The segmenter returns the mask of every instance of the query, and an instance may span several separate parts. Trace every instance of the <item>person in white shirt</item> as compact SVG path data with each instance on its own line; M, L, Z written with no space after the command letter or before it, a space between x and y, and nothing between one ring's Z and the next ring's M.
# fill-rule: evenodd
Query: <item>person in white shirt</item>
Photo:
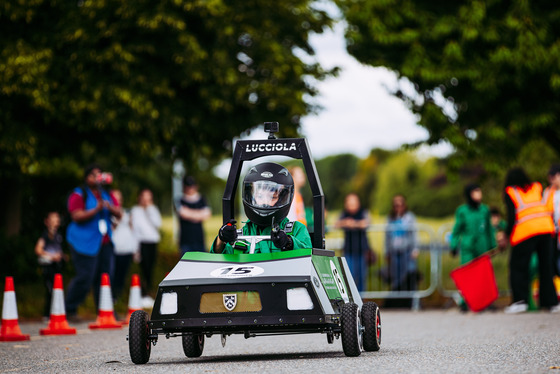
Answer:
M153 271L157 257L157 246L161 238L159 230L162 224L162 220L160 212L153 202L153 193L148 189L144 189L140 191L138 198L138 205L134 206L131 211L131 218L133 231L140 244L140 266L142 274L141 280L141 284L143 299L142 298L143 307L147 308L152 307L154 301L150 294L152 283Z
M111 278L112 294L113 300L116 301L121 295L125 285L125 281L127 276L134 256L139 250L139 244L133 232L129 210L122 208L122 215L120 219L113 217L112 221L113 225L113 233L112 238L114 247L115 263L113 280ZM123 208L123 199L121 190L114 189L111 192L114 198L119 204Z

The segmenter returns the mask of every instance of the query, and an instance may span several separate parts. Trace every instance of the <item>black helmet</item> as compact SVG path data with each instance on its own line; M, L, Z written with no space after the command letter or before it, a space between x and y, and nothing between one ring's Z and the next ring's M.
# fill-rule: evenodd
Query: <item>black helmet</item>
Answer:
M268 226L272 224L272 216L277 224L282 221L288 214L294 194L294 183L291 175L286 168L278 164L267 162L251 167L244 179L243 183L242 198L245 212L248 218L257 225L264 226Z

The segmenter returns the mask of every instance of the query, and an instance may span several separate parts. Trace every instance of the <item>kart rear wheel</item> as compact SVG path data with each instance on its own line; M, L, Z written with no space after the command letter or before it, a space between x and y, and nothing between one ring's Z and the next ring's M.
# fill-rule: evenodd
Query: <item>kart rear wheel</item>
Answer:
M139 310L132 313L129 324L129 348L131 359L134 364L144 364L149 361L151 350L151 343L148 338L150 331L148 325L148 313L142 310Z
M359 356L361 354L362 344L362 329L358 306L354 303L343 304L341 318L341 330L343 350L346 356L353 357Z
M205 338L203 333L199 334L186 334L182 335L182 341L184 354L188 357L193 358L200 357L203 351Z
M367 302L363 304L362 309L361 315L362 319L362 325L364 326L363 339L363 345L365 351L377 351L380 349L381 339L381 323L380 310L378 306L375 302Z

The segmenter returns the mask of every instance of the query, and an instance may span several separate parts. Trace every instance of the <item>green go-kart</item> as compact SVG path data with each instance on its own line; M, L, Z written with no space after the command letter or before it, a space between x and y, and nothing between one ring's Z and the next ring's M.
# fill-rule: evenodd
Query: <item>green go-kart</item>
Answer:
M234 215L234 198L243 162L267 156L285 156L302 160L313 195L314 224L310 229L313 248L271 253L224 254L187 252L159 285L151 316L143 310L135 311L130 318L128 339L131 359L136 364L146 364L149 360L152 347L161 335L167 337L181 337L184 353L188 357L200 357L203 351L205 338L219 335L224 346L228 335L243 334L245 338L269 335L316 333L325 334L329 345L337 338L341 338L343 351L348 356L359 356L362 351L379 351L381 341L381 319L379 306L373 302L363 302L344 258L335 256L334 252L324 248L324 198L321 185L305 139L275 139L278 123L265 123L265 128L270 134L266 140L237 141L223 199L223 221L228 222ZM246 240L250 247L260 240L270 240L270 236L240 236L237 240Z

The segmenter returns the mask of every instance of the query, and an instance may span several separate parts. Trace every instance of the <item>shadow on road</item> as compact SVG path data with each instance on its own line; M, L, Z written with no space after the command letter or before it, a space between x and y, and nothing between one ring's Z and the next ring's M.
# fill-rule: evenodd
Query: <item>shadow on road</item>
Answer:
M343 352L326 352L321 352L277 353L269 354L271 353L235 355L215 356L209 356L197 358L185 358L181 361L168 361L150 362L147 364L162 365L166 365L176 363L187 363L191 364L212 363L221 363L266 361L283 360L320 359L345 357Z

